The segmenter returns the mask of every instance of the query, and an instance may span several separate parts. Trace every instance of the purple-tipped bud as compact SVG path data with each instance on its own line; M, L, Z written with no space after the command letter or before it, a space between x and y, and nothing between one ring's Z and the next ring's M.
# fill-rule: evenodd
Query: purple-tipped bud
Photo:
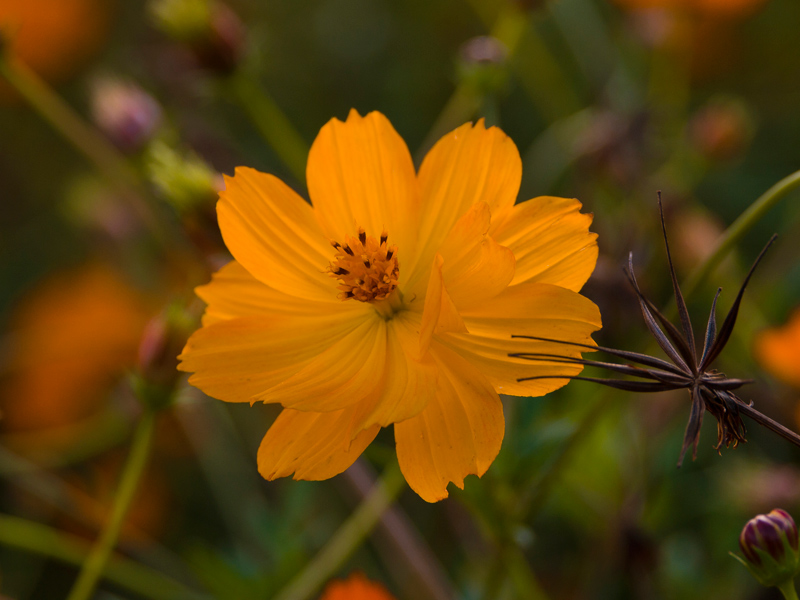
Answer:
M92 95L92 111L96 124L122 151L131 152L141 149L145 143L151 139L161 123L162 111L155 99L136 85L112 79L103 79L95 82Z
M740 547L745 557L744 564L757 580L765 586L778 586L794 578L800 567L800 553L798 549L798 530L792 517L783 509L775 509L765 515L759 515L747 522L739 538Z

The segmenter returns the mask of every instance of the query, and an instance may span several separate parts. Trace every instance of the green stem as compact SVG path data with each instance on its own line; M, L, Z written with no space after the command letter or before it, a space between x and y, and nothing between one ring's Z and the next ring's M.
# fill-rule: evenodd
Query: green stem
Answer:
M755 201L725 232L719 240L711 255L694 271L690 275L685 283L681 286L684 296L688 297L696 290L699 284L707 279L713 270L751 228L757 222L791 191L800 185L800 170L781 180L770 188Z
M8 56L0 56L0 76L4 77L27 102L60 134L90 161L122 195L159 241L163 242L167 237L149 207L142 199L147 195L136 173L117 149L88 124L67 104L32 70L23 63L12 59Z
M443 108L417 152L416 157L418 162L436 142L441 137L471 119L477 114L484 102L483 93L470 83L462 81L457 86ZM506 47L508 61L515 53L528 22L527 14L512 6L506 7L497 17L492 25L490 16L483 13L480 6L474 6L476 10L491 28L489 35L501 42Z
M783 595L786 600L799 600L794 584L792 579L788 579L785 583L777 586Z
M272 97L249 76L242 72L236 72L229 80L233 92L238 101L278 157L282 161L299 183L305 183L305 171L309 148L308 144L294 127L291 122Z
M14 516L0 514L0 544L21 550L38 554L78 566L84 563L89 553L89 545L81 538L55 530L45 525ZM185 585L150 568L125 558L112 556L104 572L104 578L111 582L146 598L154 600L182 600L206 598Z
M89 600L98 581L101 577L119 536L124 520L135 494L150 452L155 420L155 412L146 409L135 431L130 452L123 471L121 481L115 497L110 516L81 570L80 574L69 595L67 600Z
M382 514L390 505L404 487L404 479L397 463L393 462L386 469L372 491L336 532L318 554L310 561L302 572L275 596L273 600L305 600L318 591L322 586L348 559L377 524Z

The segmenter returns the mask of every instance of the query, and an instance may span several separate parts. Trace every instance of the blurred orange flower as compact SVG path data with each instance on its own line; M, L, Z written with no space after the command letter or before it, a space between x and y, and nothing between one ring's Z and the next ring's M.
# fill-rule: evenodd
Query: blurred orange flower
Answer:
M793 312L788 323L781 327L768 329L760 333L755 339L755 354L762 366L776 377L788 384L800 389L800 307Z
M148 305L141 296L108 267L92 266L76 272L58 274L45 282L23 299L12 321L11 344L7 380L0 393L1 427L7 431L26 431L67 425L90 415L100 407L110 386L125 369L134 366L139 341L150 312Z
M196 292L208 304L201 327L187 342L180 369L194 373L189 381L211 396L230 402L270 402L285 406L257 451L259 471L266 478L327 479L347 469L383 428L394 424L398 460L408 484L427 502L445 498L450 481L461 487L467 474L483 475L498 454L505 433L500 393L536 397L566 384L566 380L541 379L519 382L520 377L578 374L582 366L539 363L508 357L511 352L565 353L561 344L511 338L519 334L586 343L601 325L598 307L578 293L594 269L597 256L596 235L588 231L591 215L581 214L578 200L542 197L515 205L523 168L517 148L501 130L467 123L439 140L416 173L407 146L383 115L374 111L363 118L352 110L346 122L333 119L322 128L309 153L306 178L313 208L278 178L242 167L227 182L216 209L224 241L235 259Z
M364 574L359 572L355 572L346 580L333 581L327 585L320 600L395 600L393 596L379 583L368 580Z
M663 9L692 14L722 17L739 18L747 16L765 4L767 0L614 0L615 3L627 9L639 10L658 9Z
M0 0L0 33L11 42L8 50L12 57L22 61L42 77L52 82L63 81L69 77L101 48L107 38L113 3L109 0Z

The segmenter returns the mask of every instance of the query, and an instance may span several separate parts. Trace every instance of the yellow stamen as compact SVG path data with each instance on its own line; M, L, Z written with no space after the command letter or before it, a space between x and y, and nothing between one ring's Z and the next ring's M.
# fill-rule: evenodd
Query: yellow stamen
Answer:
M336 249L336 254L328 269L331 276L337 278L341 284L337 287L341 292L338 297L342 300L354 299L364 302L384 300L394 291L397 285L399 270L396 246L387 246L388 233L384 230L379 239L367 235L363 227L359 227L357 236L346 236L344 245L332 240L331 245Z

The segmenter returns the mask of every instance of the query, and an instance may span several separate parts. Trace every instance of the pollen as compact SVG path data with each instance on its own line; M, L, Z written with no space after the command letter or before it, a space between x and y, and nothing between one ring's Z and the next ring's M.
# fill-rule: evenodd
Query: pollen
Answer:
M346 236L343 245L336 241L330 241L336 252L335 257L328 269L330 275L339 281L340 299L344 301L352 298L364 302L370 302L386 299L397 287L399 264L397 256L397 246L388 246L388 233L384 230L378 239L372 236L368 236L363 227L359 227L357 236Z

